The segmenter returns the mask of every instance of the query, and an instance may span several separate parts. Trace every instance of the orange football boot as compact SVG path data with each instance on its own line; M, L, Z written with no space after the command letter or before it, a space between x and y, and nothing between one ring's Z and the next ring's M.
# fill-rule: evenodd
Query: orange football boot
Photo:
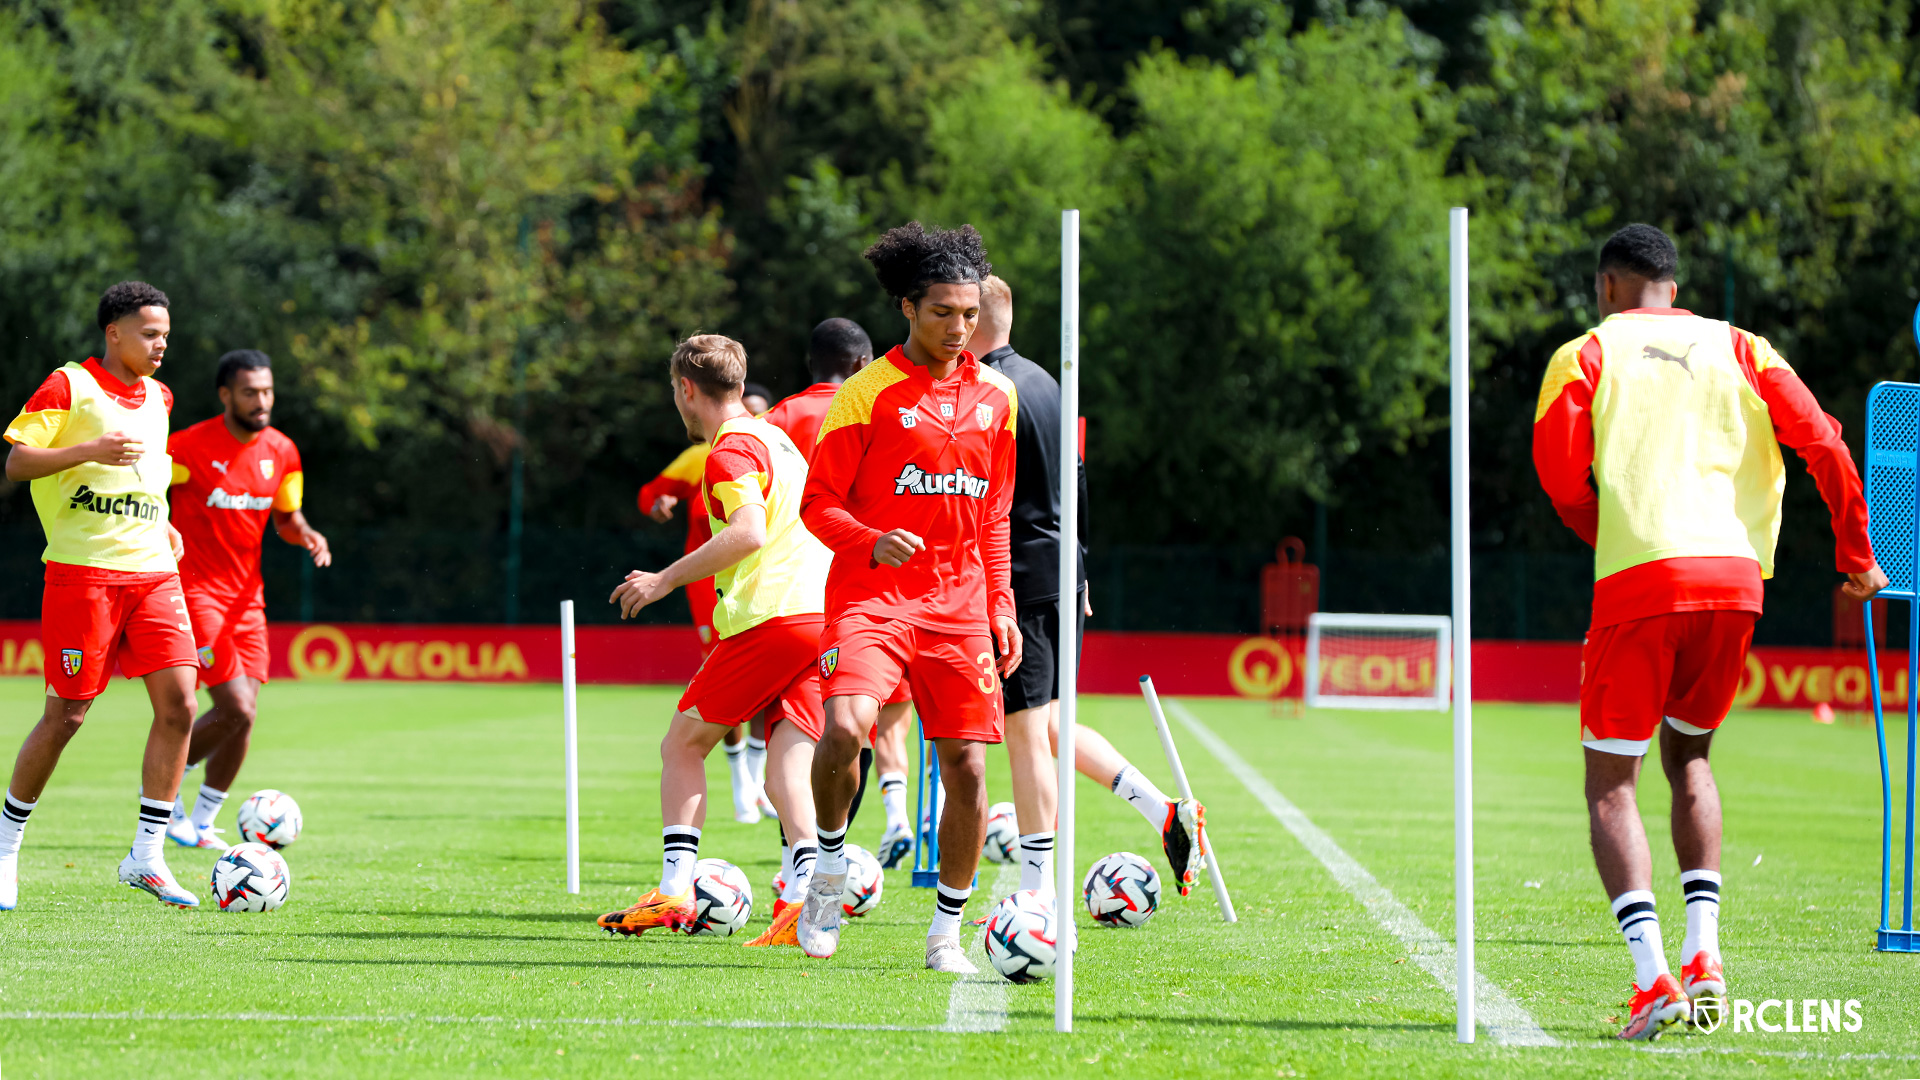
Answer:
M604 914L597 919L597 925L611 933L632 936L638 935L649 929L660 928L683 931L691 924L695 914L691 892L671 897L656 888L641 896L634 905L622 911Z
M796 907L799 905L794 902L789 902L776 897L773 907L773 917L775 922L778 922L780 917L788 908Z
M784 946L798 946L797 925L802 905L798 903L790 903L778 911L771 926L755 939L745 943L743 947Z
M1650 989L1642 990L1636 985L1629 1005L1630 1015L1628 1023L1618 1036L1621 1040L1638 1041L1652 1041L1674 1024L1689 1020L1691 1015L1690 1001L1677 980L1670 974L1661 974Z
M1703 1024L1725 1010L1726 983L1720 960L1702 949L1684 965L1681 979L1684 991L1693 1003L1693 1019L1696 1024Z

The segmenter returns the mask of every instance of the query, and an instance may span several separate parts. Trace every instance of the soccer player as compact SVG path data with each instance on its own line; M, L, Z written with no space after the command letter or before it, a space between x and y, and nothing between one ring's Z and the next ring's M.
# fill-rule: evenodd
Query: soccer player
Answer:
M264 530L270 520L281 540L306 550L317 568L331 565L327 539L308 524L302 512L304 476L298 451L289 438L269 425L276 394L268 355L246 348L221 356L214 380L222 413L174 434L170 440L173 519L186 545L179 572L198 648L200 684L208 688L213 705L196 720L187 758L187 769L206 761L206 774L190 814L181 795L175 804L166 835L180 846L219 849L228 846L212 824L247 755L260 689L268 678L268 644L260 563Z
M659 885L626 910L602 915L597 923L611 932L634 935L656 927L683 929L695 915L691 889L706 806L704 759L725 732L767 712L770 718L768 792L793 843L794 872L788 878L787 904L795 904L810 882L816 846L808 774L822 723L819 682L814 667L823 620L824 586L830 554L801 524L798 510L807 475L806 460L778 428L749 414L741 400L747 354L737 342L719 335L701 335L682 341L670 360L675 402L691 436L709 445L700 499L692 510L710 515L713 538L657 574L633 570L611 596L625 619L686 583L713 577L720 596L714 615L718 641L683 695L662 745L663 870ZM793 944L793 919L777 923L753 945Z
M938 754L948 806L939 829L943 855L936 910L927 941L926 966L938 972L974 972L958 944L958 925L971 889L985 828L984 747L1004 736L998 677L1016 670L1022 650L1009 581L1007 516L1012 496L1017 395L1013 385L964 350L978 319L981 283L992 271L974 228L927 231L915 222L889 231L864 254L908 322L908 340L848 380L836 394L817 442L802 511L808 529L834 551L826 592L827 620L819 660L827 719L812 768L821 860L799 915L798 938L808 956L830 957L837 948L846 871L843 847L860 743L904 675Z
M170 330L169 300L158 288L129 280L105 290L96 313L105 340L101 357L64 365L47 377L6 430L8 480L29 483L46 538L42 633L46 645L45 710L20 749L0 813L0 911L16 907L18 858L25 826L67 744L77 733L94 698L104 690L117 662L126 676L144 679L154 713L142 764L137 831L129 854L119 867L119 880L176 907L195 908L198 898L178 883L161 853L167 818L182 776L195 705L194 642L177 570L182 541L168 521L169 458L165 448L173 395L152 376L163 364Z
M1859 477L1837 424L1765 338L1675 307L1678 252L1666 233L1635 223L1616 232L1601 249L1595 282L1600 324L1558 350L1547 367L1534 423L1534 460L1542 483L1563 521L1596 550L1592 622L1584 645L1580 715L1592 846L1601 880L1635 966L1635 987L1621 1039L1646 1040L1701 1010L1722 1008L1727 993L1719 939L1721 810L1708 750L1733 701L1772 567L1785 475L1778 442L1797 450L1829 508L1845 592L1864 602L1888 584L1873 558ZM1680 981L1670 974L1652 889L1650 851L1635 799L1642 760L1657 733L1672 800L1672 835L1687 914Z
M764 414L766 419L786 432L803 454L810 458L829 408L841 384L873 362L872 339L858 323L846 318L828 318L814 327L809 340L808 367L814 382L808 388L779 402ZM873 764L879 762L882 798L887 824L877 852L883 868L893 868L912 851L916 840L905 809L906 764L905 751L906 720L911 708L910 687L903 681L881 708L872 747L863 747L860 753L860 777L850 812L850 822L862 803Z
M1011 580L1024 648L1022 665L1003 685L1006 737L1022 852L1021 889L1050 892L1058 796L1054 757L1058 743L1059 679L1057 670L1060 519L1060 386L1053 376L1009 345L1014 306L1009 285L997 276L989 276L982 285L979 323L969 347L984 364L1011 380L1018 394L1017 463L1010 520ZM1204 864L1204 806L1191 799L1169 799L1093 728L1076 725L1075 766L1083 774L1104 785L1138 811L1159 834L1179 892L1187 896ZM1073 631L1078 640L1090 611L1082 542L1077 553L1080 619ZM1087 505L1084 461L1076 462L1082 511Z

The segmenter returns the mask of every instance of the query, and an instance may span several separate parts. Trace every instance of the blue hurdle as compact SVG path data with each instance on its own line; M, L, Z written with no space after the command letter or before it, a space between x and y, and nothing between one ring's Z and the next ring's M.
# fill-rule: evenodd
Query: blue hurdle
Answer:
M1909 602L1908 664L1906 683L1907 751L1905 786L1904 867L1899 928L1892 926L1893 781L1889 765L1880 670L1878 664L1871 603L1863 605L1873 710L1883 788L1883 853L1877 950L1891 952L1920 953L1920 934L1914 927L1916 733L1920 731L1920 574L1920 482L1920 385L1884 382L1872 388L1867 402L1866 497L1869 506L1871 544L1890 585L1879 596ZM1920 310L1916 308L1914 328L1920 342Z
M918 888L935 888L939 877L938 818L937 810L940 805L940 770L938 758L916 717L916 724L919 734L916 763L917 787L915 821L919 835L915 850L911 881L912 886Z

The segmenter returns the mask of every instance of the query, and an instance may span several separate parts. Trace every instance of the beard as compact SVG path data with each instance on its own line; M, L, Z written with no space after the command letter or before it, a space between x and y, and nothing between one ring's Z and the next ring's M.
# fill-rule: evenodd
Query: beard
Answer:
M263 431L270 424L270 413L264 412L256 415L231 414L235 423L244 429L253 432Z

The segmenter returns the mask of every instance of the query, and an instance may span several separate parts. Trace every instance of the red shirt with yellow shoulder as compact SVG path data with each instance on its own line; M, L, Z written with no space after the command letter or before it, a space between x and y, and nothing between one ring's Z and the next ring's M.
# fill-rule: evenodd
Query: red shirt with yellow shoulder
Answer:
M762 418L785 431L802 455L811 462L821 429L840 384L830 383L818 383L798 393L785 398L766 412Z
M904 622L939 633L982 634L993 616L1013 616L1008 525L1014 480L1017 395L1011 382L963 351L953 372L936 383L926 368L910 362L898 346L838 387L813 452L801 513L808 530L835 553L825 590L828 622L853 614ZM903 528L921 537L927 546L898 568L878 564L871 554L882 532Z
M1765 339L1736 327L1730 328L1735 358L1747 382L1764 401L1778 441L1797 451L1828 505L1836 540L1836 568L1843 573L1865 572L1874 565L1861 482L1837 420L1824 413L1805 385ZM1540 480L1562 520L1590 545L1596 543L1600 501L1592 478L1595 448L1592 413L1604 357L1598 335L1591 332L1562 349L1548 369L1534 423L1533 457ZM1682 557L1650 561L1606 576L1595 583L1591 626L1596 629L1642 618L1685 611L1720 610L1762 611L1763 589L1760 565L1751 559L1732 557ZM1636 309L1625 314L1691 316L1684 309Z
M249 598L256 607L264 602L261 558L264 535L273 512L295 512L303 506L304 478L300 456L291 439L268 426L244 444L233 435L222 416L215 416L172 434L168 449L173 458L172 521L182 535L186 551L181 564L182 584L194 601L203 598L225 604Z
M7 442L39 448L50 446L59 433L72 406L72 397L66 373L57 369L49 375L29 398L21 412L5 429L4 436ZM138 584L164 580L175 575L164 572L135 572L49 561L45 567L45 581L55 584ZM138 409L146 400L146 379L131 385L124 383L107 371L100 360L89 357L82 365L94 378L104 392L125 408ZM166 409L170 414L174 399L169 387L154 380L161 391Z

